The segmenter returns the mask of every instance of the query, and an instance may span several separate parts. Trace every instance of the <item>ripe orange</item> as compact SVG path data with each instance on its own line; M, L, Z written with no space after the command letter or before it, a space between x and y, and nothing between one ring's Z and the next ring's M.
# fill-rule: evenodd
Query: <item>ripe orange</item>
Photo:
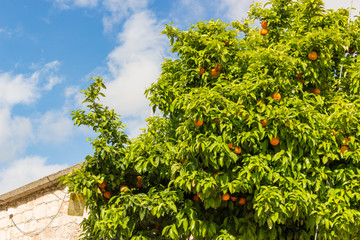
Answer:
M125 193L129 192L129 190L128 186L125 185L120 187L120 192Z
M261 121L262 127L265 128L267 121L266 119L262 120Z
M109 191L105 191L107 192L103 192L105 193L103 194L105 198L110 199L111 197L111 193Z
M281 97L281 94L280 93L276 93L272 95L272 98L277 99L275 100L280 101Z
M183 163L185 162L186 158L184 157L185 158L180 158L180 162Z
M348 142L351 140L349 136L348 138L346 138L344 139L345 143L344 145L347 145L347 141Z
M302 72L300 72L296 75L298 76L295 76L295 78L300 79L302 78Z
M193 199L195 202L199 202L200 199L198 195L194 195L193 198Z
M233 147L231 143L228 143L228 145L229 149L233 149Z
M264 36L268 34L269 30L268 32L268 29L261 29L260 32L260 34Z
M201 126L203 123L203 121L199 118L198 117L197 122L195 120L194 123L196 126Z
M142 182L140 181L141 182L137 182L136 187L141 188L142 186Z
M216 66L215 69L218 73L219 72L222 70L222 66L220 64Z
M279 138L275 138L273 137L270 141L271 145L275 146L279 144Z
M107 183L105 182L101 183L98 183L98 187L102 189L104 189L106 187Z
M202 67L200 67L199 74L200 75L202 75L205 71L206 70Z
M222 195L222 200L227 201L230 199L230 194L227 193Z
M332 134L335 135L336 135L336 131L332 129L329 130L334 133Z
M242 199L241 197L238 203L241 205L245 205L246 203L246 198L242 197Z
M320 90L318 88L314 88L312 91L312 93L319 95L320 95Z
M265 20L261 22L261 26L263 29L267 29L268 27L268 22Z
M344 153L344 152L348 150L348 147L345 145L343 145L340 149L342 153L343 155Z
M231 201L235 202L236 201L238 197L234 196L231 196Z
M245 117L246 121L249 117L249 115L246 115Z
M234 153L235 152L236 154L240 154L241 152L241 147L235 147Z
M312 52L308 54L308 58L313 61L317 60L318 56L316 52L314 51L312 51Z
M219 72L215 69L217 68L213 68L211 71L211 76L214 77L218 77L219 76Z

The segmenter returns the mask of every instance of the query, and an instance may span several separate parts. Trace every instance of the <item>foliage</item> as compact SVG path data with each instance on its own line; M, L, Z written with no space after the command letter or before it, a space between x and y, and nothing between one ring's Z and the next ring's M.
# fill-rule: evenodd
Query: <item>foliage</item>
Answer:
M146 92L153 108L160 110L161 116L148 118L148 128L131 142L124 133L122 124L115 113L97 102L104 86L101 78L96 79L84 93L90 112L79 110L72 113L75 124L91 126L100 136L93 140L94 154L87 157L83 167L65 178L70 190L85 194L90 216L82 222L84 239L188 239L191 235L197 239L359 239L360 233L360 173L359 169L360 153L360 102L359 93L360 67L355 50L360 50L360 23L358 19L348 22L348 10L325 11L321 0L271 0L266 4L252 4L247 20L229 23L218 21L199 22L186 31L182 31L168 24L163 32L170 39L171 51L179 56L175 59L166 59L163 64L161 76ZM265 20L268 24L268 33L262 36L258 27L253 25ZM223 201L222 195L227 193L237 200ZM307 55L313 51L317 52L317 60L310 60ZM111 191L112 197L108 200L103 195L102 191ZM107 182L106 189L100 189L97 184ZM239 204L239 198L246 198L246 204ZM234 153L234 147L241 148L241 153ZM279 145L274 144L274 139L279 139Z

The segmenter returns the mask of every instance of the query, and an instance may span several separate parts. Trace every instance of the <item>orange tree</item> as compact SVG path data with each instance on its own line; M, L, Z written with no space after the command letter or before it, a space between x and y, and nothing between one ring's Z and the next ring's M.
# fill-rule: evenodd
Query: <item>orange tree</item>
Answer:
M85 194L90 216L82 222L84 239L187 239L191 236L199 239L360 239L359 166L360 102L359 95L360 65L357 61L356 51L360 49L360 23L358 19L348 22L348 10L325 11L321 0L271 0L265 5L253 4L246 20L229 24L218 21L199 22L186 31L182 31L168 24L163 32L170 39L171 51L179 57L163 61L161 77L146 92L153 108L159 110L160 116L148 118L148 128L131 142L123 132L123 126L115 113L97 102L103 84L100 77L84 91L90 112L79 110L73 113L75 124L91 126L100 135L92 142L95 152L87 157L83 167L65 179L71 191Z

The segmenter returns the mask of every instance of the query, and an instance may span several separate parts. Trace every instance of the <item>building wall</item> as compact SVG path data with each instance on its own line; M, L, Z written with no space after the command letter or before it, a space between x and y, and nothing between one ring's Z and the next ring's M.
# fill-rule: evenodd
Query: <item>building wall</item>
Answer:
M82 221L83 217L71 216L67 215L67 211L69 203L69 196L62 187L54 185L43 189L41 189L31 194L7 203L8 204L0 206L0 240L68 240L77 239L81 231L79 224ZM14 224L9 217L12 212ZM24 235L16 226L26 233Z

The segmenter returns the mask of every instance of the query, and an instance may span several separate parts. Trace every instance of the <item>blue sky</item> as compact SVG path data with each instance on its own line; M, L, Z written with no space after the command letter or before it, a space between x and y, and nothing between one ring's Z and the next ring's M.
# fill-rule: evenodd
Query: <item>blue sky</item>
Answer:
M90 84L89 77L103 76L108 88L104 103L113 108L122 116L121 120L128 126L126 131L131 137L135 137L145 125L145 120L150 114L149 103L143 95L145 89L159 77L162 56L169 57L167 38L159 35L166 23L173 21L175 26L183 29L200 20L218 19L230 21L244 18L252 0L179 0L175 1L163 0L40 0L33 1L18 0L1 0L0 6L0 194L16 188L67 167L83 161L85 156L92 153L91 145L84 139L94 134L86 128L74 127L69 113L81 107L82 96L78 93ZM326 0L326 8L349 7L352 0ZM359 1L353 1L353 6L360 10Z

